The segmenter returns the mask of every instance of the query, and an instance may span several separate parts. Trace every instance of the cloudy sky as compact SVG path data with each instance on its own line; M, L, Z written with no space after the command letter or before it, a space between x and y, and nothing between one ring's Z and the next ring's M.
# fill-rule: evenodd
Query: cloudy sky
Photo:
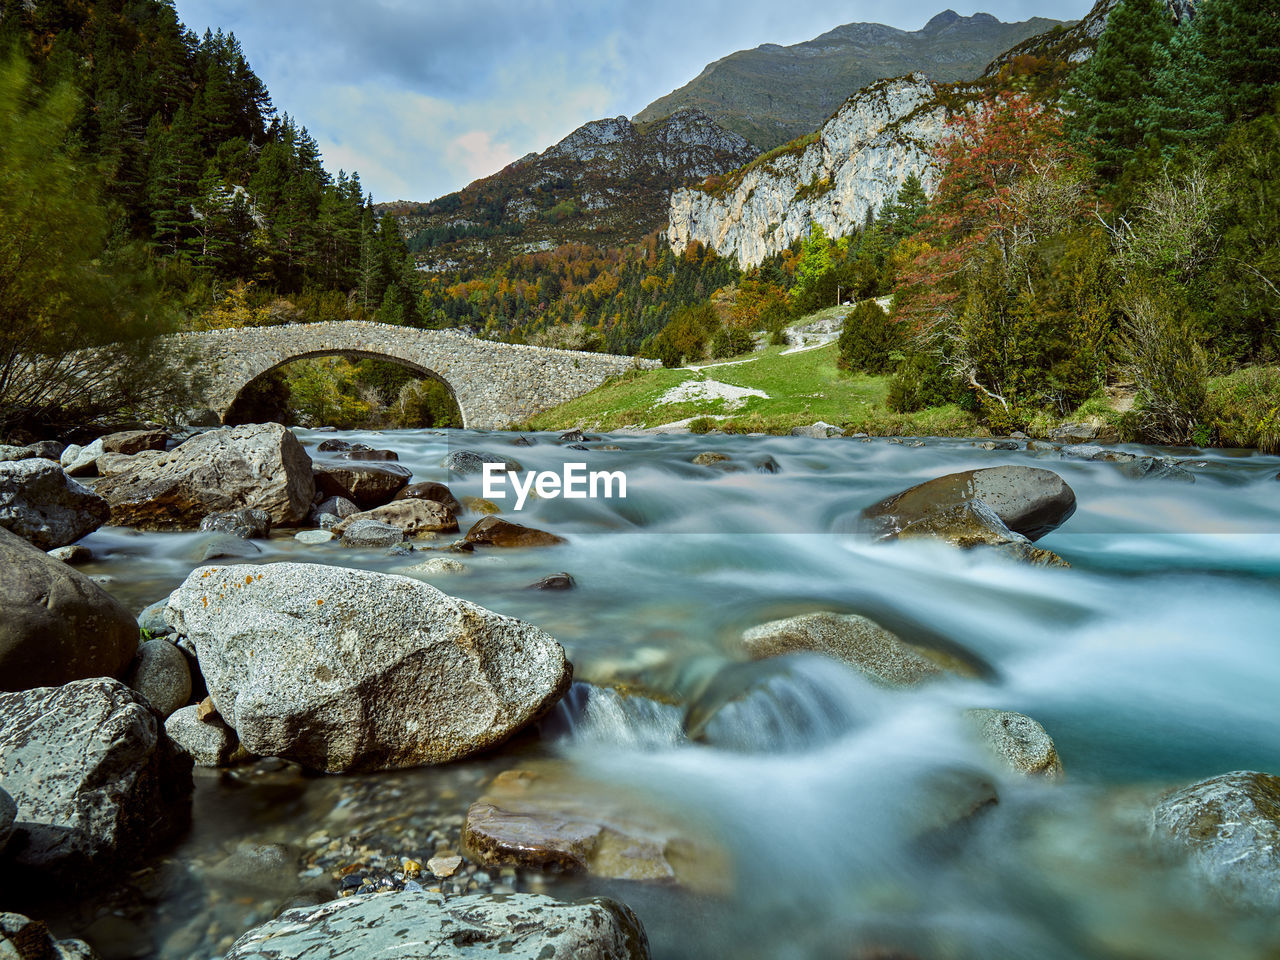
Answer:
M653 100L690 80L708 63L734 51L768 42L786 44L804 41L843 23L871 20L914 31L948 3L943 0L540 0L175 0L184 24L202 34L206 26L235 32L279 110L291 113L318 141L330 170L357 170L377 200L430 200L492 173L528 152L543 150L588 120L637 113ZM1040 16L1074 20L1089 10L1093 0L988 0L980 5L954 5L962 15L984 10L1008 22Z

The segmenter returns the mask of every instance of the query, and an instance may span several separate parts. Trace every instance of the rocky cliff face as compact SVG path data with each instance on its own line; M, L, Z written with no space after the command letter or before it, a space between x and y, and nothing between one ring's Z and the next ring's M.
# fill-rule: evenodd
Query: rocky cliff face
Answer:
M624 116L587 123L541 154L529 154L498 173L429 204L390 208L422 264L428 268L452 266L497 255L546 249L574 239L609 245L635 241L664 226L672 188L734 170L751 160L759 151L739 135L726 131L702 112L684 109L653 123L634 124Z
M809 233L815 223L833 236L849 233L891 198L911 173L919 174L928 190L935 179L929 155L943 133L947 113L934 84L918 73L908 77L881 81L850 97L814 138L766 154L719 185L676 190L672 197L667 237L678 252L697 240L726 256L736 256L743 266L756 264Z

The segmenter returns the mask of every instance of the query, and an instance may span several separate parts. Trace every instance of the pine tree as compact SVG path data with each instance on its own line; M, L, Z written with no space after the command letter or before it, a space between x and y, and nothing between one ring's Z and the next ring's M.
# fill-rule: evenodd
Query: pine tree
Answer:
M1160 50L1168 45L1174 33L1174 25L1164 0L1122 0L1111 12L1093 57L1078 71L1075 85L1068 102L1073 133L1088 145L1102 175L1110 179L1116 179L1143 144L1145 135L1151 124L1147 113L1156 90L1155 79Z

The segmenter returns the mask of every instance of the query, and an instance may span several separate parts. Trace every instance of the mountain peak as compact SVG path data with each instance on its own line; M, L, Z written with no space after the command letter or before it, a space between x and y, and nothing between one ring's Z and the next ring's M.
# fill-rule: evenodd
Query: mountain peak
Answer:
M958 13L951 9L946 9L933 17L927 22L923 29L926 31L933 29L938 29L944 27L962 19Z

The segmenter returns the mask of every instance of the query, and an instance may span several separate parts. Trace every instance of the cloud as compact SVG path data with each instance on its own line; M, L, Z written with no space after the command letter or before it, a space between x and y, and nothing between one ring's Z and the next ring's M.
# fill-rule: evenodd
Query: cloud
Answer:
M494 172L528 152L544 150L590 119L638 113L646 104L690 80L708 63L736 50L768 42L794 44L847 22L876 21L915 30L946 5L948 0L865 0L835 3L826 0L670 0L376 0L177 0L178 15L195 31L218 27L235 32L278 107L309 128L332 169L356 170L377 199L431 199ZM995 0L980 6L956 6L964 15L982 9L1008 21L1036 16L1081 17L1091 0L1046 3L1042 0Z

